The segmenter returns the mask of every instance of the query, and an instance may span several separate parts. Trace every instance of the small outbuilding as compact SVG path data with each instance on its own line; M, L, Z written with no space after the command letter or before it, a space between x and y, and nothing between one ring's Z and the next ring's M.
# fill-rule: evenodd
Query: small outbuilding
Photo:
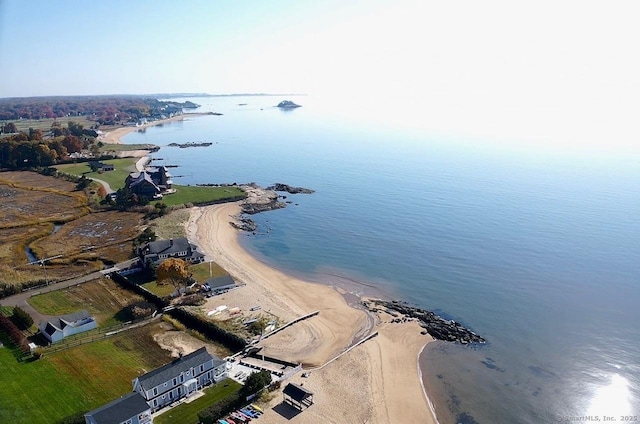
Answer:
M39 326L40 331L44 337L52 343L58 342L64 338L69 336L97 328L97 323L87 310L81 310L81 311L51 319L41 322Z
M210 277L205 280L202 285L205 291L221 292L232 289L236 287L235 281L233 279L230 275L224 275L217 277Z
M284 402L288 404L301 411L306 408L313 404L313 393L300 386L293 383L289 383L283 390L283 398Z

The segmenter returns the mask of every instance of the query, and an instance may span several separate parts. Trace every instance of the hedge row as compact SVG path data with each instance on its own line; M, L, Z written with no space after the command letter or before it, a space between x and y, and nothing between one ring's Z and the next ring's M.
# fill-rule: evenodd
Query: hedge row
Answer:
M46 285L46 282L43 280L37 280L21 283L8 284L6 283L0 283L0 299L8 297L26 290L31 289L37 287Z

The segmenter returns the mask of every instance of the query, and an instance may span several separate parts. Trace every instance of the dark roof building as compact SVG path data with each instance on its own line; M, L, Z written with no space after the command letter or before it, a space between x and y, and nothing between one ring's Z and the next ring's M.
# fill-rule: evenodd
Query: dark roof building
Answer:
M84 415L86 424L119 424L123 423L140 424L152 424L151 408L140 394L132 392Z
M214 291L221 291L230 289L236 287L235 281L233 279L230 275L226 275L218 277L210 277L206 279L203 283L203 285L207 286L209 290Z
M199 263L204 261L205 255L197 251L197 246L190 243L185 237L173 239L152 241L138 249L139 256L144 264L150 261L158 263L165 259L172 257L179 258L191 263Z
M151 175L144 171L140 172L135 172L130 174L127 178L125 182L127 186L132 193L151 198L155 197L160 195L162 190L158 186L151 177Z
M307 390L300 386L293 383L289 383L283 390L283 397L285 402L298 409L301 410L312 405L313 403L313 393Z

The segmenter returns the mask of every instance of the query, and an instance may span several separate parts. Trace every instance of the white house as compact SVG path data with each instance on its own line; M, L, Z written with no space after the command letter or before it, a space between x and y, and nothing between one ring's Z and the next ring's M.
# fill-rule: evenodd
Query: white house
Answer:
M150 407L145 400L140 394L134 392L126 395L84 415L86 424L152 424L153 420Z
M97 328L97 323L87 310L83 310L78 312L62 316L41 322L39 326L40 331L52 344L59 341L66 337L93 329Z
M227 369L225 361L211 355L203 347L195 351L141 376L132 381L133 391L139 393L147 402L153 411L190 395L196 391L212 383L216 383L227 378Z

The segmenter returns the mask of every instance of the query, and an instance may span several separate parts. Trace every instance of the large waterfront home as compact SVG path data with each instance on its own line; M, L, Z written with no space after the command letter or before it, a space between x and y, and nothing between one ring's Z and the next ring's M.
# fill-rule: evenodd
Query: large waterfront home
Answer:
M43 336L52 343L58 342L59 341L66 337L93 329L97 328L97 323L87 310L83 310L78 312L50 319L39 324L39 329Z
M149 198L157 198L162 197L162 194L169 192L172 188L172 184L171 175L165 166L158 167L150 167L143 171L139 172L131 172L124 182L132 193Z
M207 385L218 382L227 378L227 365L225 361L211 355L203 347L195 351L141 376L133 380L133 390L141 395L153 411L157 410L180 399L188 396Z
M199 263L204 261L205 255L197 251L197 246L190 243L185 237L173 239L152 241L142 246L138 249L138 255L144 265L150 262L157 264L168 258L178 258L190 263Z
M132 392L84 415L86 424L152 424L153 420L150 407L142 396L138 393Z

